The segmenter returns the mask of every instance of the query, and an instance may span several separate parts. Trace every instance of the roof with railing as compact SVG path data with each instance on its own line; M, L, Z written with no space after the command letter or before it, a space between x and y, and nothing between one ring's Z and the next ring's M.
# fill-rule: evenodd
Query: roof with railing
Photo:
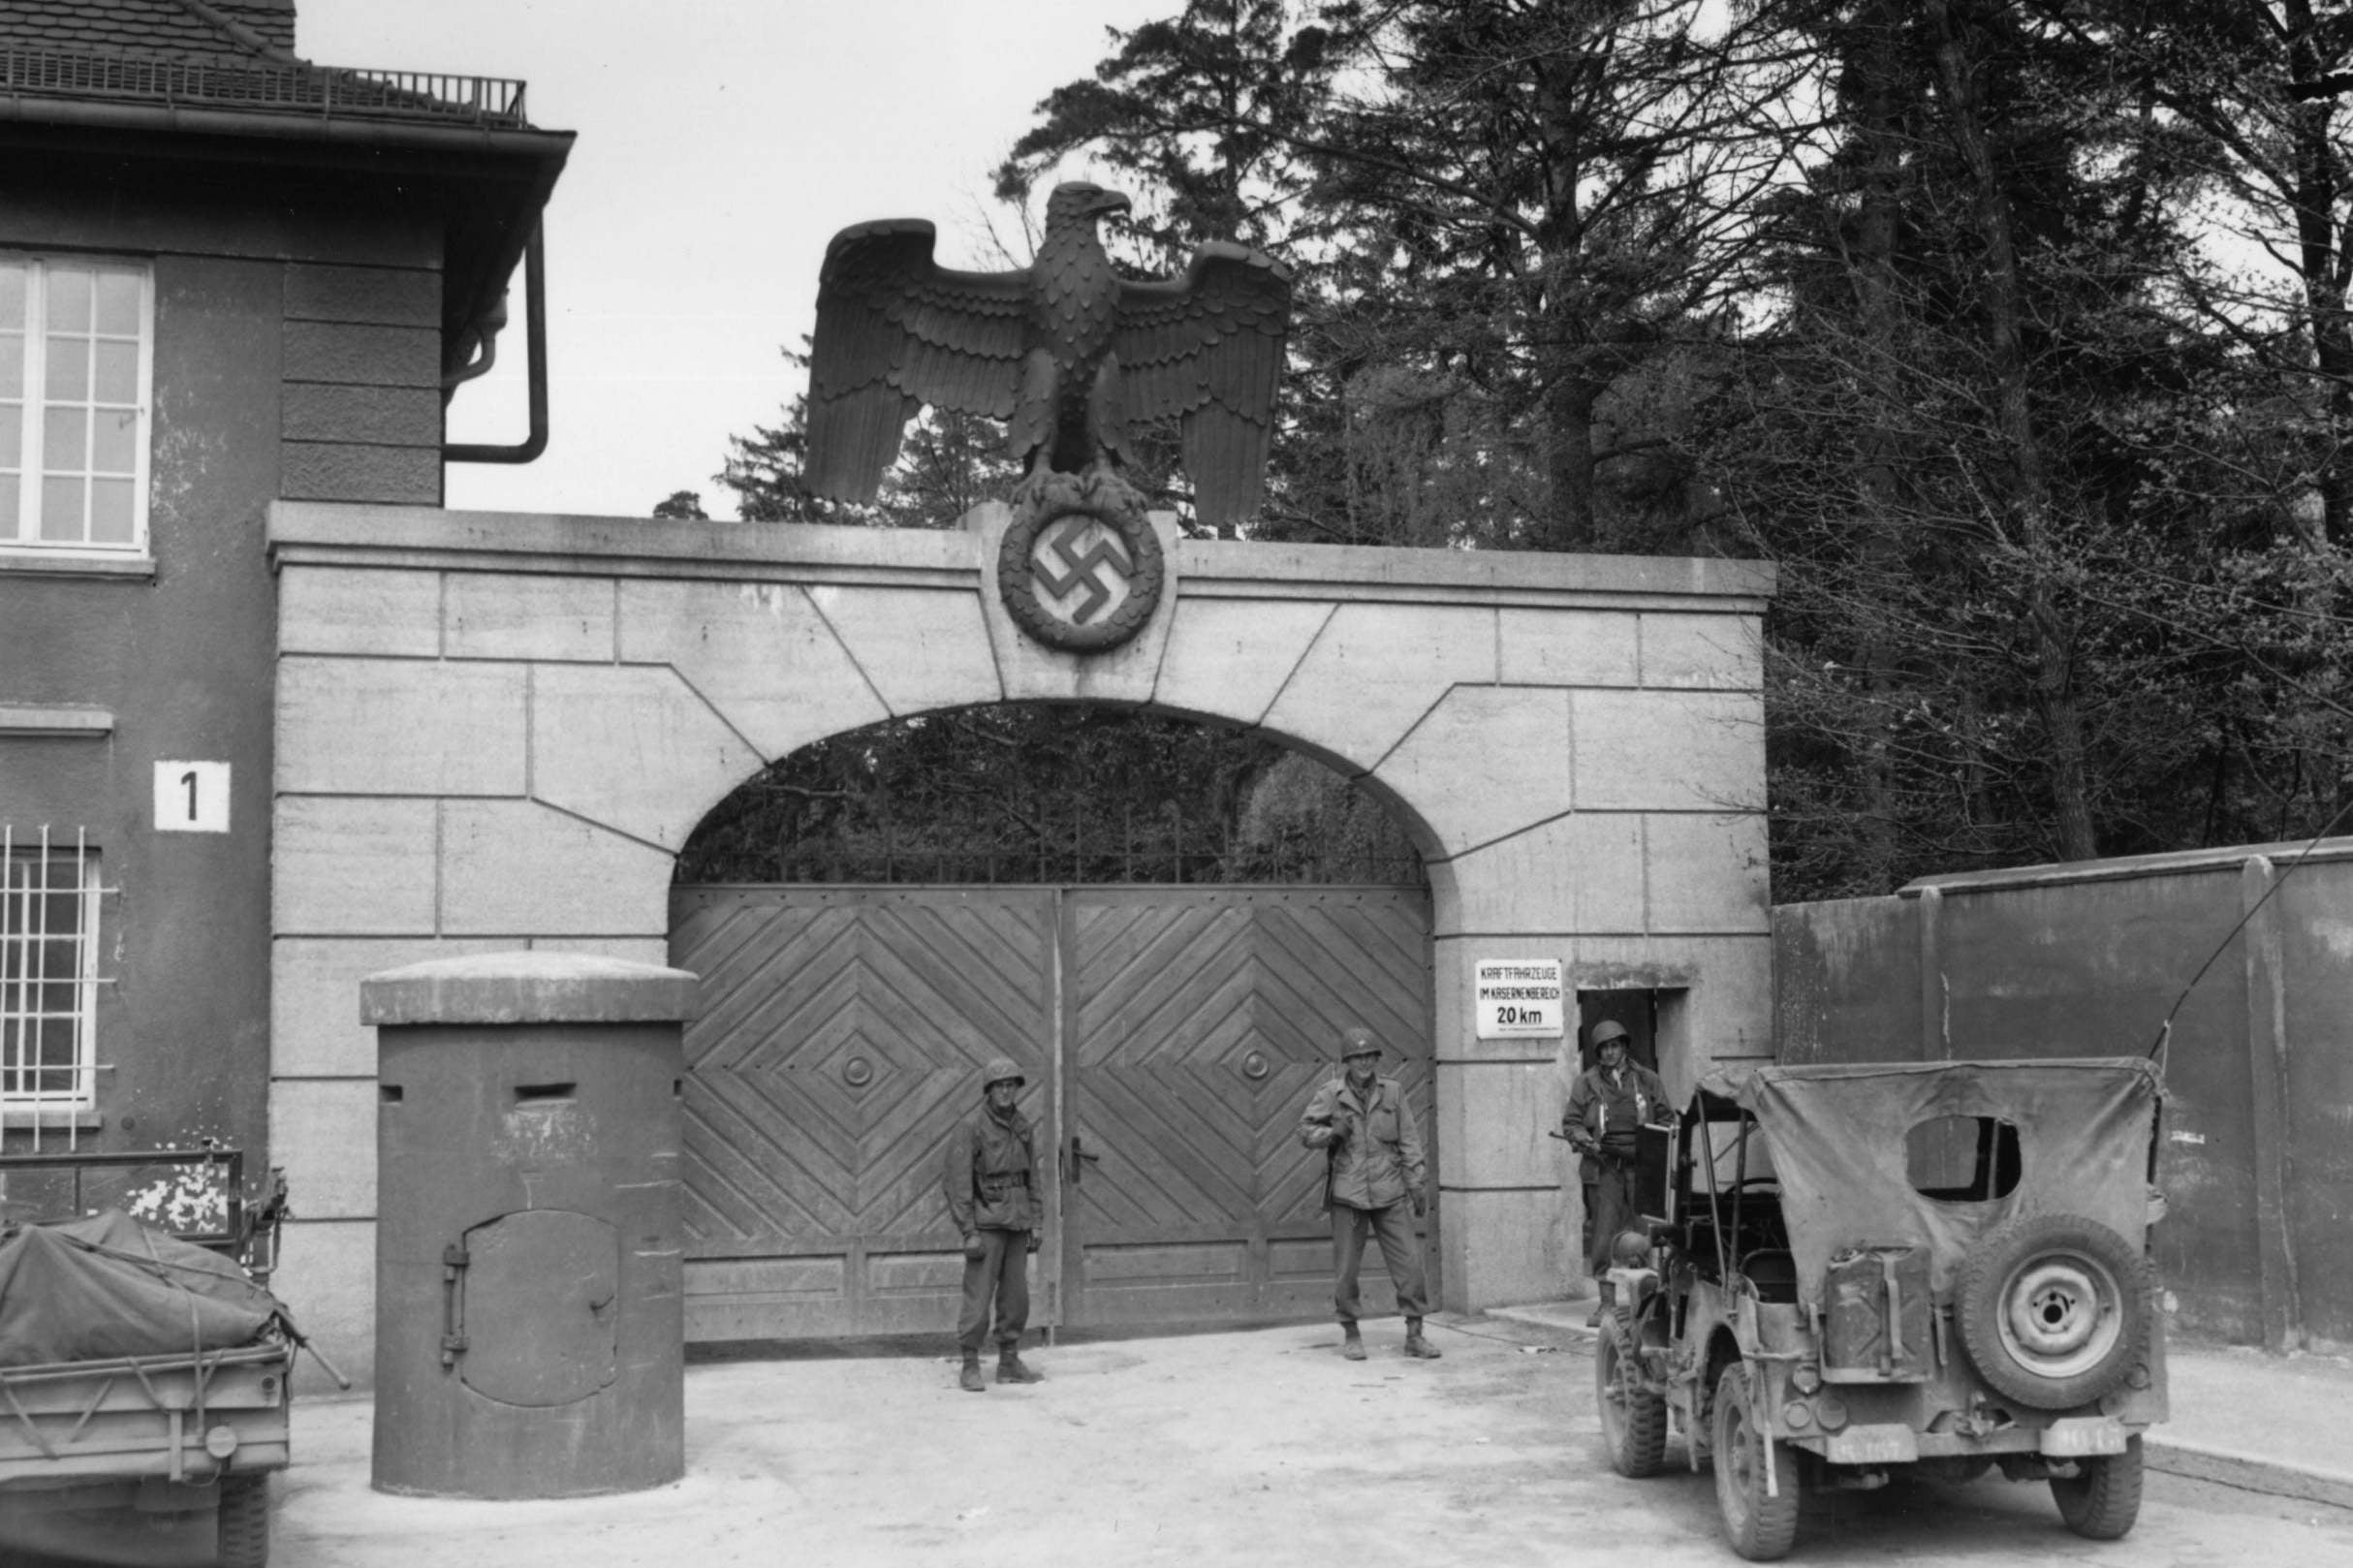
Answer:
M230 58L271 54L293 58L297 15L292 0L0 0L0 47L110 49L157 56Z
M114 51L0 46L0 97L63 99L349 119L393 119L516 130L528 129L522 80L469 76L353 69L256 60L153 58Z

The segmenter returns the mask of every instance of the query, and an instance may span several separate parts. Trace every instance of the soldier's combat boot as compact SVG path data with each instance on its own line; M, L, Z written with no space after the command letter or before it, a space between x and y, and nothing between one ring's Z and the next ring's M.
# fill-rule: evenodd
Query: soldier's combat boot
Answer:
M1420 1359L1440 1359L1442 1353L1424 1338L1421 1319L1409 1317L1406 1321L1406 1335L1402 1353L1409 1358Z
M1001 1384L1032 1384L1044 1381L1044 1375L1022 1363L1016 1349L1008 1347L1001 1351L996 1372L996 1381Z
M958 1387L964 1392L987 1392L987 1386L980 1367L978 1353L973 1351L964 1352Z
M1366 1355L1358 1326L1354 1323L1342 1324L1344 1336L1341 1351L1343 1358L1352 1361L1364 1361Z

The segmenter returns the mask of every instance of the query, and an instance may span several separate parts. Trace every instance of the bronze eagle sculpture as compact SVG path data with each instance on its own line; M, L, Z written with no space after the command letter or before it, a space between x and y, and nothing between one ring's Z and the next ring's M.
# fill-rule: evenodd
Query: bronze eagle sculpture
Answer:
M1026 467L1017 503L1055 474L1082 475L1089 488L1136 462L1129 423L1181 418L1181 449L1201 521L1221 531L1255 509L1262 491L1290 307L1291 270L1261 253L1226 242L1203 244L1181 276L1148 283L1121 279L1100 242L1097 220L1130 206L1125 196L1088 183L1063 183L1051 191L1036 260L1026 271L974 272L933 265L934 226L923 220L882 220L845 228L830 243L821 273L807 412L807 484L820 497L869 501L898 451L905 423L923 404L1006 422L1007 452Z

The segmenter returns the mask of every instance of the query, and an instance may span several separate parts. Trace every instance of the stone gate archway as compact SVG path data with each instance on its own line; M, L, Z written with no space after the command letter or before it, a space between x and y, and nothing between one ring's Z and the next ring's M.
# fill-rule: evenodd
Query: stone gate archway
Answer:
M1040 1248L1029 1260L1033 1326L1244 1325L1330 1314L1330 1226L1322 1205L1324 1160L1297 1141L1300 1108L1332 1070L1337 1029L1370 1028L1434 1155L1428 902L1421 859L1383 807L1341 776L1256 733L1102 706L1007 704L893 720L806 746L740 786L703 822L679 856L668 959L700 977L701 1013L685 1029L685 1333L696 1342L953 1330L963 1270L961 1243L939 1194L940 1152L970 1114L983 1064L1009 1055L1027 1078L1020 1100L1045 1154ZM1385 1275L1366 1291L1372 1315L1394 1311ZM1441 1203L1416 1221L1433 1242L1444 1222Z
M1085 657L1044 648L1016 630L988 585L994 535L463 514L405 508L276 503L268 524L279 588L270 1160L286 1168L297 1210L281 1280L345 1365L371 1364L374 1176L374 1039L356 1022L359 977L425 956L535 945L663 961L671 863L694 825L737 781L812 739L902 713L1009 700L1113 702L1263 729L1363 781L1410 827L1431 877L1435 1055L1449 1308L1556 1295L1574 1268L1559 1193L1566 1166L1546 1136L1565 1088L1559 1044L1476 1038L1468 984L1477 958L1560 957L1575 988L1682 988L1686 999L1660 1058L1678 1087L1711 1060L1767 1052L1770 991L1759 628L1773 571L1759 563L1330 548L1163 539L1169 582L1143 633L1114 651Z

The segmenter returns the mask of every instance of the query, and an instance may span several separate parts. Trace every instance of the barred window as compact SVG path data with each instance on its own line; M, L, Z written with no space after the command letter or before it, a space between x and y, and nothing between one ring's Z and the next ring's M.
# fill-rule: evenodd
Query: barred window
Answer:
M0 829L0 1123L39 1125L95 1108L94 1030L100 899L99 856L78 835L71 845L57 846L44 830L28 844L12 829Z
M151 373L152 308L149 269L141 265L0 253L0 549L136 552L145 547L148 391Z

